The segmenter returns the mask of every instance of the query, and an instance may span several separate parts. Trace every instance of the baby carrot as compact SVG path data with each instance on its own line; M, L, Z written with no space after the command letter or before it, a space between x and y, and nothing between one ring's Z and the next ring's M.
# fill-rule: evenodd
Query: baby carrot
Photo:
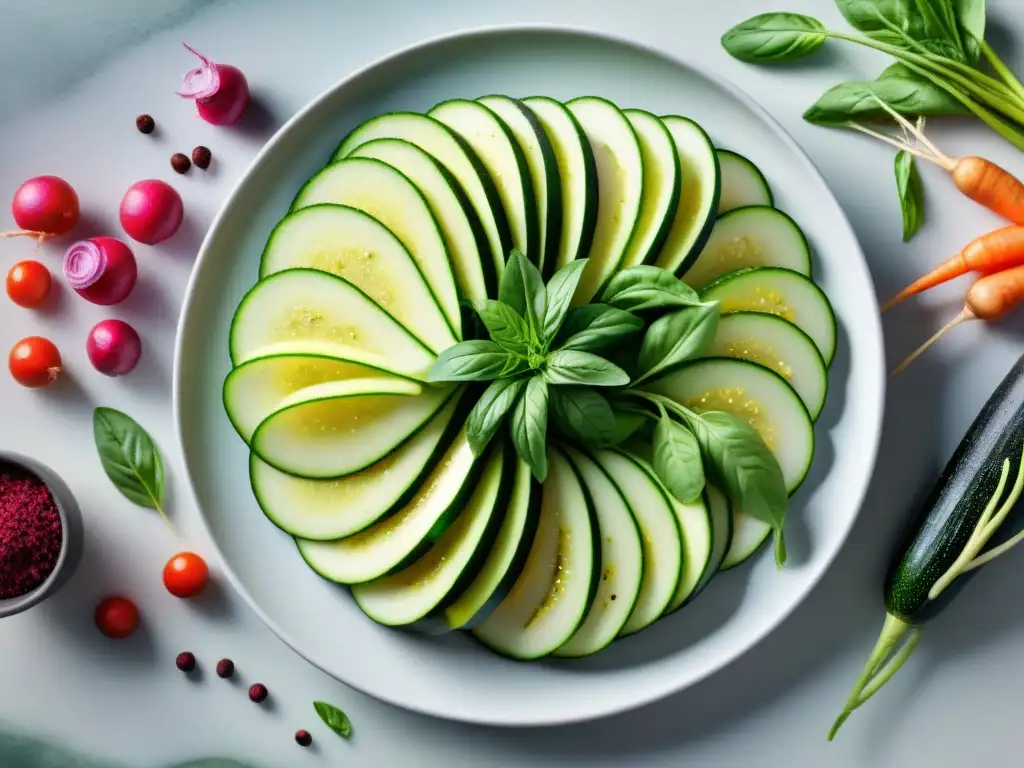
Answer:
M1024 226L1011 225L985 234L972 241L957 254L906 287L881 307L883 312L910 297L972 271L989 274L1024 264Z

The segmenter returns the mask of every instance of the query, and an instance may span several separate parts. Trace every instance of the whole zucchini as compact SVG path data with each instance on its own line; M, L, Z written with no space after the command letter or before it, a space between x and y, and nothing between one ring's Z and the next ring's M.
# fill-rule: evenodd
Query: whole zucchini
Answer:
M1017 509L1024 483L1024 359L1022 355L990 397L950 459L902 541L888 573L885 586L886 619L882 633L843 710L829 733L830 741L848 716L879 690L911 655L920 635L920 625L945 608L978 568L1014 546L1021 538L1022 516Z

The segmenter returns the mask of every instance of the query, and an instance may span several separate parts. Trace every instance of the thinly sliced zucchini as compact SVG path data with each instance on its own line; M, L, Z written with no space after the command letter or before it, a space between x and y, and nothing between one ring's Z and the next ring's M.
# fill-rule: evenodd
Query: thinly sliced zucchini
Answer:
M733 506L731 511L733 523L733 535L731 544L719 570L727 570L735 567L746 561L756 553L771 535L772 530L769 524L758 519L744 514Z
M432 108L428 114L446 125L472 148L487 170L498 191L510 229L513 246L520 250L536 264L539 256L539 245L536 200L526 159L508 126L491 110L479 103L463 99L453 99L441 103Z
M598 180L598 219L588 258L574 297L574 304L585 304L601 291L605 284L620 267L639 220L644 183L644 164L637 136L629 121L615 105L599 97L581 97L567 102L566 106L578 120L588 140L594 155Z
M359 288L438 354L457 341L436 298L418 265L401 241L379 221L361 210L341 205L319 204L288 214L273 230L264 249L260 266L260 278L291 268L314 268L342 277Z
M537 245L538 252L537 263L545 280L553 273L562 227L562 205L559 167L553 148L543 127L531 108L519 100L504 95L490 95L476 99L497 114L509 128L523 153L529 172L535 197L538 226Z
M596 450L592 455L619 488L630 506L640 530L643 549L643 572L638 599L628 620L619 633L621 637L633 634L653 623L664 613L677 590L683 570L683 553L680 527L668 496L647 465L629 454L615 449Z
M485 232L496 274L500 274L512 244L507 221L497 191L486 170L472 149L441 122L422 114L406 112L396 112L372 118L358 126L343 139L334 155L334 160L339 160L349 155L358 147L374 139L391 138L406 140L427 152L445 167L457 181L471 203Z
M492 544L501 520L500 493L508 490L514 464L504 442L499 440L493 442L474 490L454 521L427 552L403 569L370 582L353 585L352 594L357 604L366 615L378 623L390 626L407 626L422 620L430 614L443 610L474 576Z
M542 490L541 485L534 480L528 464L515 456L515 473L507 507L497 537L475 579L445 610L441 622L444 629L470 629L482 623L506 596L522 572L538 528ZM503 492L501 499L507 498Z
M636 133L640 145L644 168L643 191L638 223L622 261L622 268L647 263L653 263L657 258L675 219L679 204L682 177L678 153L671 135L662 121L648 112L637 109L626 109L623 113L630 122Z
M444 237L459 292L464 298L481 299L497 295L497 278L493 261L489 256L486 234L475 211L458 182L446 168L421 148L405 140L385 138L370 141L356 148L349 156L371 158L387 163L406 175L420 190L427 201Z
M646 387L649 391L666 396L687 407L699 412L711 410L726 411L748 422L761 436L780 464L788 491L792 494L803 481L812 461L814 450L814 436L813 423L802 401L785 379L769 369L753 363L727 358L708 358L684 364L649 382Z
M713 545L707 568L702 576L697 588L696 593L701 591L721 568L727 555L731 548L734 531L731 506L724 493L714 486L707 484L705 490L713 535Z
M364 470L341 478L317 479L300 478L278 471L251 452L249 469L251 485L256 499L264 513L274 524L291 535L314 540L332 540L355 534L401 508L406 504L444 453L461 425L460 411L465 409L466 399L455 394L426 426L399 448Z
M810 337L821 354L826 366L830 365L835 353L837 336L836 319L831 305L823 291L813 281L798 273L781 268L761 267L742 271L727 275L709 286L701 293L704 301L718 301L722 313L744 311L759 312L778 316L796 326Z
M314 478L340 477L360 471L386 456L418 432L446 402L451 394L450 386L426 386L402 379L377 377L329 382L305 388L284 399L279 409L267 417L252 434L251 448L262 459L281 471L301 477Z
M299 551L310 567L326 579L339 583L350 584L369 582L415 561L432 546L455 520L475 485L481 462L474 458L463 427L412 498L403 508L377 523L349 537L329 542L322 542L296 539Z
M342 278L321 271L306 269L293 269L277 273L257 283L242 299L233 318L230 333L230 353L233 364L238 365L258 355L266 354L269 346L284 343L293 345L308 344L311 350L318 348L356 347L379 359L386 360L388 368L401 375L422 378L433 363L435 355L403 326L358 288Z
M350 158L328 165L308 180L293 201L292 210L296 211L320 203L346 205L363 211L379 221L403 244L424 277L456 340L461 340L461 318L456 287L451 264L442 234L424 196L411 180L395 168L383 162L368 158ZM385 294L407 278L397 274L390 280L384 280L379 290ZM368 249L353 254L353 258L374 261L378 252ZM389 310L391 300L381 305Z
M730 357L750 361L769 368L785 378L801 398L813 420L817 419L825 400L827 389L827 370L821 354L811 338L796 326L775 315L748 311L729 312L720 317L715 338L705 354L709 357Z
M690 267L707 241L713 226L721 189L721 179L717 156L710 139L698 124L686 118L677 116L663 116L662 120L672 137L675 144L681 168L682 182L680 197L674 221L655 263L659 267L681 274Z
M746 157L730 150L718 149L717 153L722 179L721 195L717 211L719 216L736 208L753 205L770 206L774 204L773 195L766 179L758 167Z
M644 567L643 553L638 525L623 493L600 466L586 455L570 447L565 447L564 451L583 482L592 503L599 532L601 573L597 591L583 621L569 640L554 651L553 655L561 657L581 657L595 653L611 643L620 632L630 617L640 592Z
M600 557L597 539L599 533L594 523L590 502L580 479L566 458L553 448L549 453L549 471L543 490L539 527L523 571L507 596L496 609L473 633L483 644L500 654L519 659L531 659L548 655L572 636L583 619L595 593L600 567Z
M545 269L553 272L577 258L584 258L589 252L597 223L598 203L598 186L596 165L590 144L577 119L563 104L547 97L536 96L522 100L534 113L541 124L550 142L555 155L560 178L562 212L561 219L561 235L557 245L557 255L545 264Z
M738 270L754 267L782 267L811 277L811 265L809 245L802 231L788 215L777 209L765 206L747 206L733 210L717 218L708 241L691 267L682 274L683 280L697 290L702 290L721 277Z

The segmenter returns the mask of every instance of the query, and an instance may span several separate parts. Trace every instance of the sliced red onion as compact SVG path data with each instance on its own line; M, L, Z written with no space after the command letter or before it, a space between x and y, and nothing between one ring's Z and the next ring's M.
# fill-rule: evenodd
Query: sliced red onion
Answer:
M189 70L185 75L183 81L183 90L176 92L180 97L193 99L204 99L213 96L218 90L220 86L220 76L217 64L201 54L183 41L184 46L201 60L202 66Z
M106 254L101 247L91 240L82 240L71 245L64 254L62 266L63 273L70 287L76 290L86 289L96 283L103 275L106 270L107 264Z

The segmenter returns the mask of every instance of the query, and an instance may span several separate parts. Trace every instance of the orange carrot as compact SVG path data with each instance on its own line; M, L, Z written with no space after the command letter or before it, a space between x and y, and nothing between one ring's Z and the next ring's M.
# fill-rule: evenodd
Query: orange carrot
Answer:
M992 320L1000 318L1024 299L1024 266L1018 266L1000 272L982 277L974 283L968 293L964 309L937 333L912 353L893 370L894 376L903 370L922 353L954 327L964 322L977 319Z
M1011 225L985 234L970 242L963 250L903 289L880 308L883 312L908 298L972 271L989 274L1024 264L1024 226Z

